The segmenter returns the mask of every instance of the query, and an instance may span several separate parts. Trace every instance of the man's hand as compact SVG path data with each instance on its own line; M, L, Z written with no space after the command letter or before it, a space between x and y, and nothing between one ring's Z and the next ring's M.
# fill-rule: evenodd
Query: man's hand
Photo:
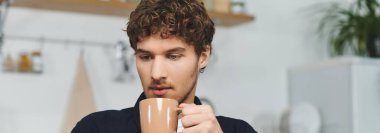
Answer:
M181 119L184 129L182 133L222 133L221 127L220 126L211 107L208 105L203 105L187 104L183 103L178 106L183 109L182 110L182 117Z

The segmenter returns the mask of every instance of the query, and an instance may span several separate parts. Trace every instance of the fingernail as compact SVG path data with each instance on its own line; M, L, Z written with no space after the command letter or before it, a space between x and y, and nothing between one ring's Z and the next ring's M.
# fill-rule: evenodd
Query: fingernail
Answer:
M182 108L176 108L176 110L178 113L178 114L182 113Z

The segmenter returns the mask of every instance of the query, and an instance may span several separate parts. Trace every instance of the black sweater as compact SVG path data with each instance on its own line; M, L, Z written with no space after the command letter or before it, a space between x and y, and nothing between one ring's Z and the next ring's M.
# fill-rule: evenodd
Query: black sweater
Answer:
M97 112L91 114L85 117L79 121L72 131L72 133L140 133L141 131L140 127L139 108L139 102L147 97L143 94L141 94L136 103L134 107L128 108L121 110L112 110ZM230 118L222 116L216 116L217 119L224 133L257 133L248 123L242 120ZM196 96L195 99L194 104L200 105L201 103L199 99Z

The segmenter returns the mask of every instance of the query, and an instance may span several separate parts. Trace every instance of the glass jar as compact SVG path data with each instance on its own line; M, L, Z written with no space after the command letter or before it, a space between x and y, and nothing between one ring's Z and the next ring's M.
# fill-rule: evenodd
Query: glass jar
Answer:
M32 67L32 64L29 56L27 52L21 52L19 56L18 71L23 72L30 72Z
M43 63L41 53L39 50L35 50L37 51L33 51L32 54L32 60L33 66L32 64L33 68L32 66L32 71L36 73L42 73L43 69Z

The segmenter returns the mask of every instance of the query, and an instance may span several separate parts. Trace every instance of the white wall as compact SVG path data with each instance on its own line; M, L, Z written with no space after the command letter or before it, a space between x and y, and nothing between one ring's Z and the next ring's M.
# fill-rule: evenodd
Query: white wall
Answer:
M214 48L217 60L208 66L205 73L200 77L197 95L209 97L216 107L217 114L243 119L252 124L257 130L270 133L267 117L273 117L287 107L287 86L286 71L287 67L317 61L326 58L322 45L318 44L310 27L312 21L304 12L308 6L316 2L311 0L246 0L248 13L257 16L255 21L233 27L217 27L214 43ZM9 74L0 73L0 109L11 110L14 117L5 117L14 122L16 126L8 124L12 133L23 132L58 132L64 118L65 109L75 70L75 64L81 48L73 46L51 45L46 43L44 50L46 70L43 75L31 75ZM50 12L17 8L10 9L5 29L6 34L12 35L57 38L65 39L116 43L119 40L127 40L127 36L121 29L125 28L126 18L55 12ZM113 81L110 62L111 54L101 47L85 47L85 57L97 104L98 110L113 109L120 109L132 106L141 91L140 84L137 75L130 81L122 83ZM5 49L18 51L19 47L11 48L11 44L28 45L36 45L36 42L22 42L15 40L7 40ZM42 126L44 124L50 124L49 128ZM33 126L34 121L41 121ZM5 123L0 120L0 124Z

